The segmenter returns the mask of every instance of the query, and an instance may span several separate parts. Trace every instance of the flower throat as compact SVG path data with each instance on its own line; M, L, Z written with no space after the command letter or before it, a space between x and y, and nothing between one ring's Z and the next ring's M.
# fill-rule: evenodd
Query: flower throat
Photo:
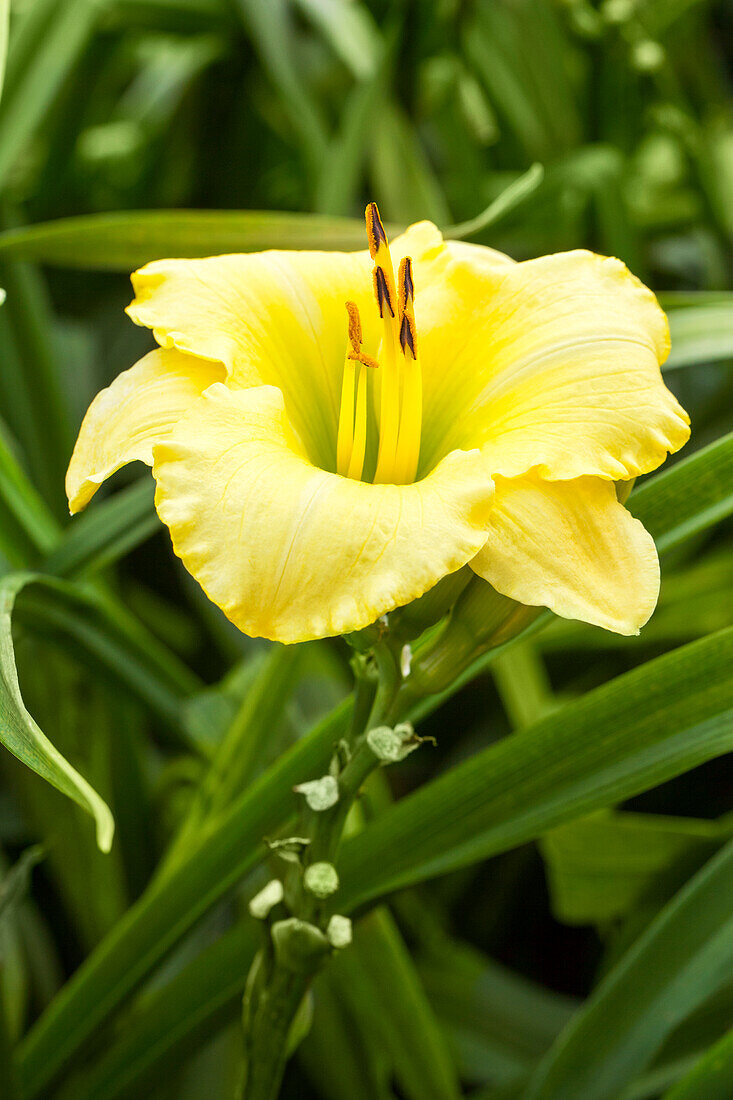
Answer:
M406 484L414 481L419 461L422 415L422 376L418 357L414 310L414 289L411 258L406 257L400 262L397 285L386 234L375 202L366 207L366 225L370 254L374 262L373 289L382 322L382 336L377 360L363 353L361 324L357 305L347 301L349 347L345 360L337 443L337 470L340 475L363 481L369 410L368 371L379 370L379 440L374 483Z

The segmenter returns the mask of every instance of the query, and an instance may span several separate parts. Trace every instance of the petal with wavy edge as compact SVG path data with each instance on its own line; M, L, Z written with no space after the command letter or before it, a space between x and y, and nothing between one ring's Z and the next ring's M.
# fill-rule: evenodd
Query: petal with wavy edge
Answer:
M66 490L72 515L84 508L102 483L123 465L136 460L152 465L152 446L167 435L181 416L209 385L222 379L224 372L222 366L173 351L156 349L120 375L95 397L83 420L66 477Z
M589 476L570 481L550 482L531 476L517 480L497 477L488 540L480 553L471 563L472 568L500 592L526 605L546 606L564 618L578 619L624 635L637 634L655 609L659 588L659 564L654 541L645 529L617 500L613 483Z
M151 328L159 344L225 363L231 385L245 388L270 383L283 391L288 414L314 462L325 468L335 469L335 448L347 330L346 300L355 301L360 311L366 353L376 356L382 329L372 293L372 264L367 250L352 253L272 250L261 253L228 255L201 259L165 259L148 264L131 276L136 297L126 311L135 322ZM395 267L406 253L421 266L421 285L438 278L453 253L472 257L477 266L513 262L490 249L455 241L445 245L439 230L430 222L416 223L392 243Z
M659 367L670 349L666 319L652 294L618 261L580 250L518 263L501 262L500 254L485 255L475 247L448 243L442 253L436 244L426 264L415 263L415 312L423 367L424 425L421 471L454 447L484 446L492 471L511 478L533 469L548 479L568 479L590 474L613 480L629 479L654 468L689 438L689 418L664 384Z
M200 259L171 259L152 262L131 276L136 296L126 311L136 323L150 327L158 343L224 363L231 386L246 388L270 383L282 390L289 416L315 463L333 469L344 358L348 346L346 300L355 301L360 311L367 353L377 353L380 320L372 296L371 265L368 250L352 253L275 250L252 254L236 254Z
M287 420L282 393L270 386L238 391L216 384L207 390L166 441L154 447L154 475L157 481L156 504L161 519L169 527L176 553L207 593L243 632L289 643L361 629L395 607L411 601L471 559L485 542L493 488L479 451L451 453L421 482L403 486L365 484L314 468Z

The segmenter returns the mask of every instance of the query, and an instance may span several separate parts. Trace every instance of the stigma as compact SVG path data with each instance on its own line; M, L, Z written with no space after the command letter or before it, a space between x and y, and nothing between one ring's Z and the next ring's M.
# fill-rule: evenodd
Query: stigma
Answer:
M378 408L378 445L373 476L373 483L407 484L414 481L419 463L422 417L422 377L417 348L417 337L414 314L414 287L411 257L402 258L396 280L387 238L376 203L369 203L365 213L367 236L373 267L373 294L382 324L381 340L376 360L362 352L361 318L354 302L347 302L349 344L344 365L337 445L337 473L353 479L365 481L369 410Z

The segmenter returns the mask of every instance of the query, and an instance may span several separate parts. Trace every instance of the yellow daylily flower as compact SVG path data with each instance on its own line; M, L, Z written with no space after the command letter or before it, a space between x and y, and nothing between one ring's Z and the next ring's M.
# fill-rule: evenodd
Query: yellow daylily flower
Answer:
M157 509L184 564L231 620L248 634L290 642L354 631L422 594L466 563L504 595L625 634L637 633L656 605L660 572L653 539L618 501L615 484L653 470L689 438L689 418L663 383L659 367L669 351L668 326L654 296L620 262L579 250L518 263L488 248L444 239L433 224L417 223L389 246L375 204L367 207L368 250L352 253L280 251L150 263L133 275L135 298L127 311L135 323L151 328L158 346L97 396L84 419L66 479L71 511L83 509L105 477L135 458L153 466Z

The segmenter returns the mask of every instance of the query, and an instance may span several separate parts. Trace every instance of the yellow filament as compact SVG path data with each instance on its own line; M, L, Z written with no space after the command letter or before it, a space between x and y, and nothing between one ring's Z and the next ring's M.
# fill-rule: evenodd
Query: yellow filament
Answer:
M356 363L347 356L344 365L340 411L338 426L337 449L337 472L342 476L350 476L348 472L352 453L354 433L354 415Z
M414 481L419 461L422 415L422 380L419 360L413 360L407 355L405 363L405 372L403 390L403 398L395 463L395 475L394 480L396 484L407 484Z
M380 405L380 429L377 465L374 478L374 483L387 483L393 481L394 469L399 427L399 415L400 381L392 334L385 332L380 349L381 384Z
M361 480L366 450L367 426L367 366L362 363L359 372L355 422L352 449L347 474L349 478Z

